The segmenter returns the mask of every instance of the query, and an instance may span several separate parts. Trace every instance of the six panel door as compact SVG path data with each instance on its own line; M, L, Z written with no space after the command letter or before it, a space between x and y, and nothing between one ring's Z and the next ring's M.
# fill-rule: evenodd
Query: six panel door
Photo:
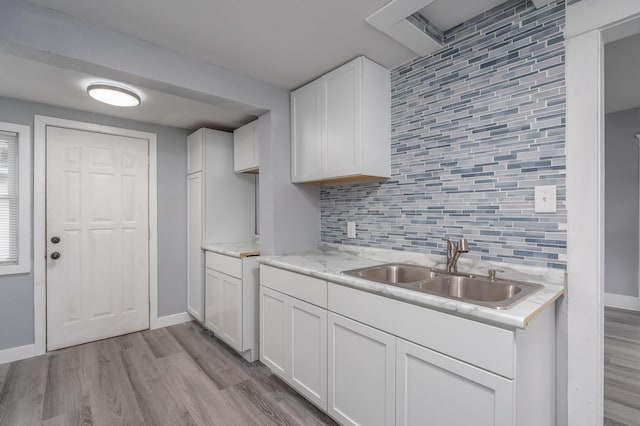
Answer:
M148 140L49 126L46 132L47 156L46 211L47 247L47 349L51 350L137 331L149 328L148 174Z

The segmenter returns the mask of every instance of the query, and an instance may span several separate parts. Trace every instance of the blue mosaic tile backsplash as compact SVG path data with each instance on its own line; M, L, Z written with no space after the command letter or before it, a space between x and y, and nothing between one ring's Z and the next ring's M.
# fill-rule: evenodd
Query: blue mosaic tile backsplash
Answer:
M566 268L565 146L565 53L562 29L564 23L565 1L560 0L536 10L530 1L512 0L444 33L445 48L432 55L417 59L391 71L392 102L391 179L385 182L326 186L321 190L321 236L323 241L445 255L445 245L441 237L456 239L464 237L470 241L470 252L462 256L479 259L560 268ZM557 213L534 214L534 186L557 185ZM357 239L347 239L346 221L356 221Z

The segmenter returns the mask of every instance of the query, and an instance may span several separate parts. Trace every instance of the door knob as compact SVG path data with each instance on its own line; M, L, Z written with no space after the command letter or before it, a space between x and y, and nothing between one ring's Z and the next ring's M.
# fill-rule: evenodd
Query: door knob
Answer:
M51 242L54 244L58 244L60 242L60 238L56 236L55 236L51 238Z
M52 254L51 252L50 258L56 260L54 259L59 259L61 255L60 254L59 252L54 252Z

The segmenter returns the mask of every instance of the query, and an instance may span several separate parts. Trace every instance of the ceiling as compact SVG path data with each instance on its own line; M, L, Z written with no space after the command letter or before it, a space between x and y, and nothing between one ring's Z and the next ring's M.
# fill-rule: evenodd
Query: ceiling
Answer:
M180 0L26 0L32 3L134 38L140 39L193 58L287 90L296 88L359 55L364 55L391 69L415 58L416 53L367 23L366 18L387 4L389 0L306 0ZM85 95L86 82L103 79L87 74L1 53L0 58L0 95L135 120L191 129L205 126L225 130L235 129L261 113L214 98L193 100L139 87L143 100L142 106L125 109L100 104ZM495 6L500 0L437 0L421 11L440 28L446 29ZM392 0L406 7L418 7L430 0Z
M141 96L142 104L132 108L113 107L94 100L85 93L88 83L110 81L105 79L71 70L59 68L39 62L6 54L0 52L0 95L8 97L49 104L72 109L187 129L206 127L222 130L232 130L254 119L254 115L230 109L225 106L200 102L157 91L131 86Z
M165 47L285 89L294 89L359 55L364 55L388 68L394 68L414 58L416 54L366 23L364 19L384 6L390 0L306 0L180 0L29 0L34 3L85 19L103 27ZM500 4L502 0L437 0L423 10L428 18L448 28Z
M621 111L640 107L640 78L638 78L640 67L640 34L609 43L605 45L605 113Z

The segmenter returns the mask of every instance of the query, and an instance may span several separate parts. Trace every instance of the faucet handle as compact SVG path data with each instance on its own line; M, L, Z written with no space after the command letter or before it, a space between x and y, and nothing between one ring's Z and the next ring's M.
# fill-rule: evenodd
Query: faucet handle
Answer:
M488 279L491 281L495 281L497 272L505 272L504 270L498 269L489 269L488 272Z
M467 240L465 238L461 238L458 243L457 247L457 251L461 253L465 253L469 251L468 244Z

